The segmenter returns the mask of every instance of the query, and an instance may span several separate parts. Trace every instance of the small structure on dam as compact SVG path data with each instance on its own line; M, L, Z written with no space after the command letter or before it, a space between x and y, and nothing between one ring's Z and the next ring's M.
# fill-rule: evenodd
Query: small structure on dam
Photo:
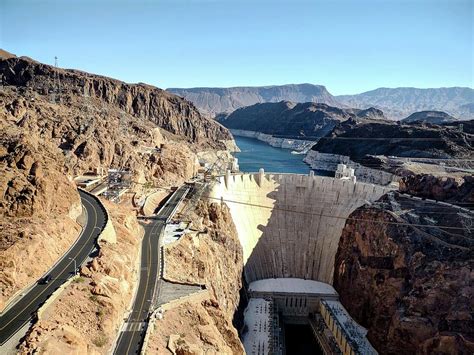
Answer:
M324 353L365 354L376 353L365 337L365 330L352 319L339 301L337 293L332 287L335 256L341 234L347 218L358 207L376 200L393 188L356 181L353 171L341 166L339 178L310 175L284 174L267 174L261 169L259 173L249 174L228 174L218 177L208 193L210 198L225 202L229 208L243 249L244 259L244 276L248 285L249 307L263 307L269 312L250 317L248 316L257 310L247 309L247 337L243 340L249 354L279 353L285 336L281 332L281 322L299 322L309 324L318 340Z

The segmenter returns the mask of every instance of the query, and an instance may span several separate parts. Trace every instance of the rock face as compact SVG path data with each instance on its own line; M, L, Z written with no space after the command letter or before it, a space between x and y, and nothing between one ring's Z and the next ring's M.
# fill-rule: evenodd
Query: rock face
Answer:
M422 158L441 158L445 159L454 158L471 158L474 151L472 135L453 128L440 126L416 124L407 125L390 122L358 119L351 119L337 125L329 134L311 148L319 152L348 156L354 161L364 163L368 155L377 155Z
M338 107L342 105L326 90L325 86L308 84L291 84L287 85L275 86L251 87L215 88L192 88L188 89L170 88L166 90L181 96L194 103L200 111L212 117L220 113L230 113L242 107L249 106L259 103L287 101L298 102L316 102Z
M444 111L456 117L464 119L470 119L474 118L473 114L468 105L474 103L474 89L466 87L451 87L449 88L432 88L428 89L408 88L381 88L355 95L344 95L336 96L337 100L350 107L365 108L372 106L380 109L386 113L388 118L395 119L401 119L417 111L430 110Z
M164 185L175 184L193 175L197 151L223 149L231 138L230 132L218 123L202 117L191 104L162 90L144 85L129 85L116 80L80 72L57 69L23 58L13 58L0 61L0 70L7 84L0 95L6 109L3 124L6 136L20 135L37 137L39 142L47 141L55 150L55 154L63 155L60 171L75 175L100 168L118 167L131 170L134 181L141 185L147 182ZM51 103L51 91L55 92L54 79L61 78L61 94Z
M215 147L219 147L219 141L232 139L228 131L212 120L202 117L192 104L179 97L152 86L144 84L129 84L113 79L74 70L65 70L56 68L36 62L24 57L0 60L0 72L3 76L4 84L17 87L27 88L40 95L55 94L57 100L62 99L67 105L71 100L70 96L86 96L92 100L97 99L101 101L103 105L114 107L134 117L150 121L169 132L184 137L190 142L200 144L207 144Z
M462 183L451 177L441 178L425 174L419 174L417 175L410 175L404 178L400 182L400 191L417 197L432 199L439 201L446 201L454 204L458 204L462 207L474 209L474 176L464 176Z
M419 111L421 112L416 112L405 118L401 120L404 123L421 122L426 123L437 124L448 123L456 120L455 118L448 114L444 112L440 111Z
M229 115L222 115L217 118L222 124L231 129L239 129L243 130L256 131L267 134L284 136L302 139L316 139L325 135L332 130L337 123L345 121L351 118L373 116L381 115L378 117L383 118L383 112L374 109L364 110L342 109L319 103L295 103L286 101L275 103L267 103L259 104L239 109Z
M170 351L175 354L198 354L202 353L229 354L243 354L243 348L232 322L239 303L239 292L242 286L243 252L229 210L225 204L200 202L191 218L192 222L191 228L197 232L183 236L176 242L165 246L165 278L170 281L188 284L198 284L205 285L210 292L212 298L203 300L190 300L171 309L166 311L163 319L155 323L156 328L150 338L148 353L166 354Z
M82 211L79 195L74 185L61 171L64 160L63 156L53 145L40 139L34 134L22 134L17 130L8 128L3 112L0 116L0 124L2 128L0 148L0 186L2 198L0 205L1 220L0 225L0 309L4 308L11 296L41 276L69 247L79 234L80 227L75 221Z
M381 354L448 354L471 354L474 350L473 314L474 304L473 270L474 260L473 215L454 206L442 205L433 202L417 200L391 192L373 204L360 207L350 215L341 236L335 262L334 285L340 296L342 303L359 323L368 329L368 338Z

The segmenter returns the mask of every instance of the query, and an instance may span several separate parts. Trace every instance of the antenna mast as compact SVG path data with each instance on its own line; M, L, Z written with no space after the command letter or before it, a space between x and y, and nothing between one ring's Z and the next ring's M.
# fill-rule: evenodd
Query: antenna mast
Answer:
M61 102L60 92L61 92L60 84L60 80L58 70L58 57L56 56L54 57L55 61L54 66L55 68L53 78L53 87L51 91L51 102L54 103L56 102L56 93L57 95L57 102Z

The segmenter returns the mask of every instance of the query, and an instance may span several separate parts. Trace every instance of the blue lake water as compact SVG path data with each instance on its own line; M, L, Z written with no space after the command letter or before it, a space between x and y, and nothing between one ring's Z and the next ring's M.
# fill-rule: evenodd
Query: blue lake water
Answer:
M233 154L238 160L241 172L258 172L261 167L267 172L290 173L309 174L310 167L303 162L304 155L296 154L291 154L291 150L278 148L273 147L265 143L253 138L241 137L235 136L234 138L241 152Z

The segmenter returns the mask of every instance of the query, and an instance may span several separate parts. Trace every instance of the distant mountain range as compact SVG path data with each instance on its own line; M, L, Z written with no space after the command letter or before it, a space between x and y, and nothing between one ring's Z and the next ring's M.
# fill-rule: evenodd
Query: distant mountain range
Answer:
M183 97L194 103L199 110L205 114L213 116L220 113L231 113L237 109L259 103L290 101L299 103L306 102L315 102L327 104L331 106L340 107L344 106L331 95L324 86L308 84L288 84L290 85L251 87L211 88L196 88L186 89L172 88L166 89L170 92Z
M364 108L371 106L381 109L390 118L400 119L408 116L417 111L443 111L459 119L470 119L474 118L474 89L465 87L452 87L448 88L433 88L429 89L407 88L381 88L355 95L348 95L336 96L337 100L348 106L358 108Z
M288 101L297 102L311 102L324 103L331 106L342 108L354 108L365 109L372 107L382 110L388 118L397 120L402 119L418 111L444 111L458 119L474 119L474 89L459 87L426 89L410 88L381 88L355 95L347 95L333 96L324 86L308 84L290 84L290 85L255 87L209 88L195 88L185 89L171 88L167 91L184 97L195 104L203 113L213 116L220 113L229 113L239 108L252 105L258 103Z

